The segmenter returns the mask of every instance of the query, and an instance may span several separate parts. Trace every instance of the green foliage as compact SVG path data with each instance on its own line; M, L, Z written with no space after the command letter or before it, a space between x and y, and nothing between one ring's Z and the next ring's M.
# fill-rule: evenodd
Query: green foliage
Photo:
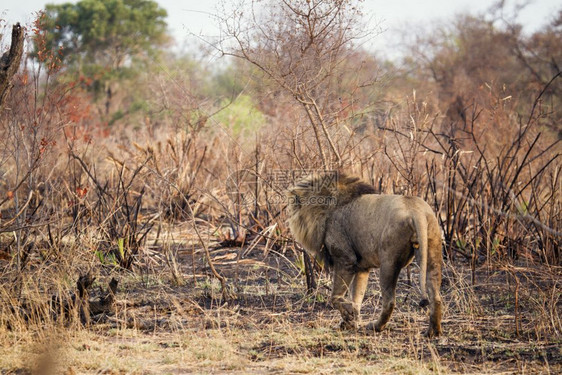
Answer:
M298 257L295 258L294 264L297 269L303 274L305 273L305 269L304 254L301 252Z
M167 14L155 1L147 0L81 0L76 3L48 4L38 23L38 28L43 31L44 39L34 38L34 55L40 59L43 51L56 51L66 68L65 73L70 82L86 76L90 83L86 88L95 94L96 99L104 99L105 122L110 124L133 112L127 108L127 103L136 100L129 95L135 96L139 93L120 89L126 88L130 85L124 83L133 81L139 74L154 59L169 39L166 33L167 25L165 21ZM116 113L116 106L122 107ZM116 99L116 92L120 94Z
M216 120L232 130L235 135L240 135L244 133L252 133L259 129L265 122L265 116L254 104L251 97L247 95L241 95L229 104L227 100L222 104L226 107L215 116Z
M47 48L56 50L62 46L63 56L68 63L87 64L91 61L95 65L100 65L114 69L122 66L127 63L128 59L140 56L148 56L154 53L155 49L166 42L166 11L158 6L156 2L149 0L82 0L75 4L67 3L58 5L48 4L41 22L41 28L48 31Z
M96 256L99 260L101 264L105 265L109 265L114 267L118 267L119 266L119 262L116 256L113 252L107 254L100 250L96 250L95 253Z
M111 251L109 252L99 249L94 252L95 256L97 257L101 264L115 267L119 267L124 260L126 256L125 249L125 238L121 237L117 239L117 247L116 251Z
M494 237L492 244L491 255L495 255L499 248L501 243L499 238L498 237Z
M458 249L465 251L467 247L467 243L464 239L460 239L460 238L456 240L455 243Z
M214 74L208 88L207 96L215 96L229 98L235 97L243 91L245 85L248 80L247 77L251 75L251 72L246 71L248 68L241 65L238 60L236 60L229 63L226 68L222 69Z
M118 238L118 249L120 257L120 259L125 259L124 244L124 238Z
M305 298L307 302L307 303L311 303L311 304L315 302L320 303L326 303L327 301L327 299L324 294L317 292L315 293L306 295Z

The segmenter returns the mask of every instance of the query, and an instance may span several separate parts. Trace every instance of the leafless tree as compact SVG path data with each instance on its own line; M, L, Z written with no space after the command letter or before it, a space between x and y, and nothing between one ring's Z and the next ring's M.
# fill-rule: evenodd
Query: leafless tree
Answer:
M375 34L362 23L361 0L302 1L294 0L272 1L254 1L242 1L230 12L223 8L223 15L220 20L223 37L217 47L221 53L247 61L255 67L278 89L291 96L302 108L313 131L323 169L342 165L342 151L333 136L335 127L343 112L349 109L350 103L342 100L341 85L342 75L346 68L346 61L359 47L362 41ZM373 81L356 83L356 87L369 85Z

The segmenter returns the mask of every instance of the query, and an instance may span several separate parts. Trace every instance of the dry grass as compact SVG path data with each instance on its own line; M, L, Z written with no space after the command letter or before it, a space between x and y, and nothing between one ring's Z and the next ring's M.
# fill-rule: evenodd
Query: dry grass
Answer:
M175 72L181 79L170 81L170 72L146 73L147 84L121 89L144 93L148 112L131 113L109 129L93 108L100 104L63 69L42 72L36 62L27 64L29 71L17 78L0 119L0 374L21 374L338 373L440 374L453 373L562 373L561 275L562 187L560 141L542 127L545 122L557 123L544 94L560 73L537 92L526 92L520 100L536 99L520 108L505 101L509 93L492 87L468 93L459 118L450 117L448 99L439 98L440 89L421 75L413 95L411 84L389 90L379 86L358 50L342 50L337 46L318 55L335 56L329 69L313 60L298 68L318 81L308 89L299 82L272 82L285 77L285 63L279 59L267 79L238 66L248 82L241 95L250 95L264 122L260 129L233 129L246 118L230 118L221 124L213 114L224 98L208 96L207 88L194 85L184 71ZM417 195L427 200L437 213L445 236L444 303L443 337L431 341L421 336L427 325L427 312L418 308L419 293L415 275L402 274L398 286L397 305L387 331L377 335L338 330L340 315L329 304L330 285L327 275L319 276L316 292L307 295L303 273L307 268L285 225L284 189L301 173L337 168L363 177L381 193ZM96 298L112 277L119 278L114 311L94 316L89 323L82 324L80 299L76 299L76 279L90 271L97 277L90 294ZM362 313L364 321L376 318L381 307L377 276L373 275ZM278 42L290 43L284 30ZM296 43L287 49L305 52ZM272 56L282 57L273 43Z
M470 272L463 273L451 266L446 268L443 291L445 302L444 336L436 340L427 340L422 334L427 323L426 312L417 307L418 293L416 285L409 285L405 271L399 280L397 306L388 330L374 335L363 331L351 332L338 330L339 314L328 305L329 280L322 275L316 295L306 296L302 277L291 252L282 257L264 253L262 245L256 247L245 257L237 261L235 256L248 248L219 248L211 252L215 264L228 279L236 298L223 301L219 283L211 277L201 249L196 249L192 258L190 248L180 242L178 246L177 266L182 283L177 286L170 264L161 263L142 275L118 272L120 280L116 313L99 317L86 329L75 321L55 321L47 316L26 321L3 310L3 321L11 320L12 326L1 325L0 370L7 374L37 373L39 366L44 373L91 374L268 373L387 373L391 374L450 373L559 373L562 369L561 339L557 332L560 326L551 319L558 319L561 303L555 272L548 278L528 277L542 293L520 293L520 331L518 336L515 329L514 298L507 271L479 268L477 287L470 288ZM380 307L377 276L373 275L362 313L364 321L377 315ZM37 305L46 299L46 293L28 289ZM97 279L101 286L114 271L102 270ZM42 282L60 283L61 275L52 274ZM70 280L59 289L73 284ZM548 314L548 307L557 315ZM9 293L4 289L3 298Z
M417 308L419 294L415 275L400 277L397 306L387 331L376 335L338 330L340 316L329 304L330 283L325 275L320 278L316 294L306 295L300 253L293 246L284 225L283 207L262 197L243 206L225 191L225 165L219 162L228 155L236 155L251 172L254 158L276 162L269 168L282 167L283 159L268 151L245 154L230 143L215 145L216 154L205 159L198 154L207 146L194 138L181 137L160 148L139 147L112 154L109 163L96 164L77 153L71 165L59 165L61 177L50 181L52 192L48 203L31 212L30 226L19 231L21 243L13 244L10 227L5 228L0 243L10 250L0 261L0 372L9 373L46 373L122 373L126 374L209 373L556 373L562 372L560 267L545 264L531 246L538 236L510 227L519 217L482 216L478 228L485 233L489 217L500 220L510 230L503 233L506 242L491 250L478 242L476 227L456 214L446 254L456 256L446 261L443 286L444 306L443 337L429 342L421 334L426 328L428 313ZM95 317L88 327L82 327L76 307L63 319L48 307L53 294L69 300L79 275L91 270L98 276L93 295L113 277L119 278L115 313ZM362 313L365 321L379 314L380 302L377 277L373 275ZM462 208L463 201L438 188L433 193L423 180L416 188L435 198L434 204ZM382 191L399 190L408 185L394 170L378 182ZM524 249L509 257L509 232L516 233ZM374 158L366 168L392 171L389 165ZM97 173L96 178L69 174L79 161L84 162L80 173ZM134 239L124 245L129 263L120 258L119 240L125 237ZM558 209L557 186L551 186L553 213ZM57 191L56 186L67 177L71 187ZM245 184L238 194L249 194L253 184ZM556 243L556 236L545 232L550 247ZM74 190L85 185L89 190L83 197ZM463 209L474 217L471 200ZM460 241L475 233L466 246ZM18 271L16 253L24 271ZM412 164L416 176L424 174ZM185 155L176 157L176 150L184 150ZM225 288L217 275L226 279ZM53 220L50 211L60 215Z

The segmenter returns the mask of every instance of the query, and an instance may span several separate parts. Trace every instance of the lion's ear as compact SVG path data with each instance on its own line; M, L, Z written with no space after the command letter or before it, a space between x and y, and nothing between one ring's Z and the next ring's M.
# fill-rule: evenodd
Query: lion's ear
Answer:
M292 188L288 190L286 194L290 204L300 207L300 198L302 198L303 194L302 190L300 190L296 188Z
M298 197L302 197L303 195L302 189L300 189L293 187L287 191L287 195Z

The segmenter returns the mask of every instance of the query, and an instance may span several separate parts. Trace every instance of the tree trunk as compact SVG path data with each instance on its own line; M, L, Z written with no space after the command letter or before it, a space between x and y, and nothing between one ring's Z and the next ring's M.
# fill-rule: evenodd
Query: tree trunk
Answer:
M9 92L12 86L11 80L17 71L18 70L23 53L24 39L24 32L22 27L18 23L13 26L12 33L11 49L3 54L0 60L0 112L2 111L4 103L6 102Z

